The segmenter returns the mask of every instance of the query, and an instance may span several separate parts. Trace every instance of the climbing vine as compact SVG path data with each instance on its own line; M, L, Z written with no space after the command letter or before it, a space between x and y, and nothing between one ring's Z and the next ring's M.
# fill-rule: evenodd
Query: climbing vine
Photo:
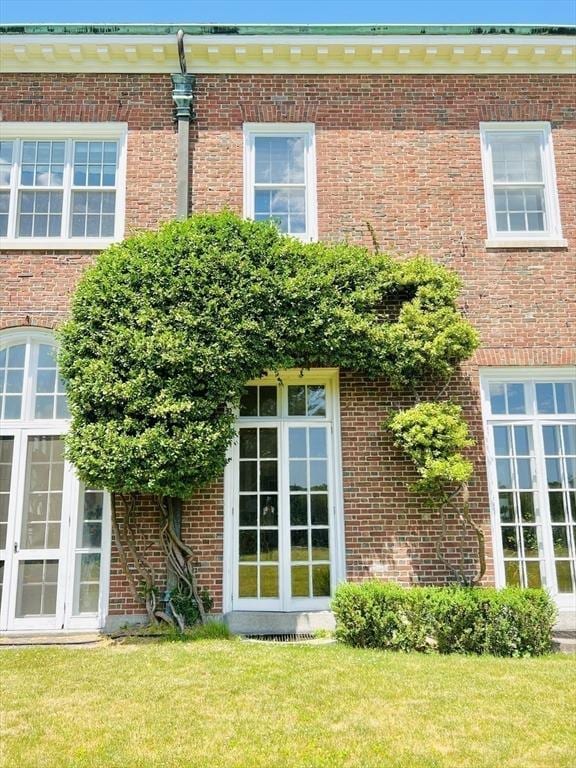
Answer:
M468 427L462 416L460 406L447 402L422 402L411 408L394 414L384 426L392 431L395 443L413 462L419 476L412 489L423 496L428 506L439 513L440 523L436 545L436 555L461 584L471 586L479 583L485 573L486 565L484 532L474 520L470 512L468 483L473 473L472 463L462 455L462 450L472 446L474 442L469 435ZM443 553L443 545L446 534L446 513L450 508L456 511L463 529L471 530L477 541L477 562L472 573L467 569L464 554L464 545L461 541L459 566L455 566Z
M144 584L149 618L166 618L158 607L154 573L134 545L135 519L134 494L149 494L155 499L163 521L160 540L180 594L189 594L203 616L193 551L182 541L177 525L177 500L189 498L197 489L222 475L229 446L235 435L235 410L245 383L270 371L315 365L353 369L371 377L385 377L396 387L408 387L421 380L446 378L477 347L477 334L457 308L459 281L455 274L425 258L401 260L349 244L306 244L280 234L272 223L245 221L228 212L199 215L133 236L105 250L85 273L73 296L70 318L60 330L60 366L68 387L72 421L66 449L81 478L92 487L103 487L125 499L124 525L114 521L126 575Z

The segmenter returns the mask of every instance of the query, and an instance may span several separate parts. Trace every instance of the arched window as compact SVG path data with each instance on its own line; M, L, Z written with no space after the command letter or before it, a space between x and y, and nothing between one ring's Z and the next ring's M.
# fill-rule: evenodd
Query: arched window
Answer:
M56 347L49 333L16 334L9 344L10 336L6 337L6 346L0 349L0 379L2 383L1 402L1 419L6 420L68 419L70 415L67 404L64 383L58 373L56 357Z
M30 629L95 628L101 625L105 612L104 577L108 564L108 500L105 492L85 488L78 480L71 465L65 460L64 437L70 418L64 384L58 372L56 343L51 332L34 329L22 329L0 333L0 629Z

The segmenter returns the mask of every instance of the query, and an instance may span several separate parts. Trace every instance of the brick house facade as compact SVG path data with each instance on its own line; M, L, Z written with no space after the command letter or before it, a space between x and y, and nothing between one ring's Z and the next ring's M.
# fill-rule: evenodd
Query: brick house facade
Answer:
M574 107L574 30L519 29L511 34L458 30L335 30L242 30L235 32L195 28L185 37L189 72L195 74L189 144L188 212L230 209L247 216L246 125L280 137L313 126L315 189L305 189L313 198L317 239L371 244L369 221L382 249L401 254L427 254L463 277L462 308L481 335L481 348L452 381L447 392L462 405L476 441L471 499L473 513L487 534L489 565L484 583L545 584L568 614L576 608L576 503L573 447L576 329L576 111ZM25 235L22 181L31 144L36 146L29 168L46 169L58 189L58 168L76 164L85 123L87 141L113 143L114 137L90 131L101 124L125 125L125 179L118 154L115 214L124 234L154 227L176 216L179 135L174 116L172 73L177 73L176 30L6 29L0 91L0 140L15 152L5 162L6 225L0 259L0 346L38 348L12 369L41 371L40 357L52 331L67 314L69 298L82 272L105 243ZM333 381L327 427L339 433L327 455L335 519L329 519L332 580L378 578L404 583L446 583L450 576L434 552L438 522L405 487L414 474L380 425L401 400L383 381L367 381L353 371L341 370ZM1 490L6 498L2 629L109 627L143 614L123 578L106 519L108 500L67 480L71 514L68 542L26 546L16 541L26 528L35 436L60 434L66 423L55 416L53 428L23 412L2 422L5 441L16 440L2 460L9 470ZM326 617L328 593L314 591L317 565L311 559L309 602L290 594L290 553L278 554L277 594L253 594L239 580L237 524L231 512L239 460L234 459L225 478L183 505L182 532L198 554L198 578L214 599L214 613L228 615L236 627L307 627ZM139 536L150 560L162 569L155 507L144 497L139 504ZM99 508L99 533L84 547L80 509ZM42 159L38 142L59 141L74 160ZM450 555L459 558L460 528L454 518L447 538ZM522 192L523 227L511 223L518 211L511 195ZM37 191L32 215L41 232L43 212ZM530 489L520 480L525 461L530 461ZM497 178L498 153L504 153L505 175ZM508 201L490 212L491 198ZM529 502L537 511L532 520L524 505ZM523 406L513 404L519 386ZM41 188L36 175L28 189ZM311 374L313 387L325 379Z

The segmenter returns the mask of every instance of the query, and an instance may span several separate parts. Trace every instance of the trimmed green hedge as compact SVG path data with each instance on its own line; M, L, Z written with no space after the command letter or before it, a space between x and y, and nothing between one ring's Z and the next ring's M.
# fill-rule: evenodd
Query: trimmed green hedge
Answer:
M393 650L448 653L489 654L500 656L535 656L551 652L551 635L556 615L556 608L545 590L512 588L498 590L493 588L421 587L405 588L397 584L372 581L361 584L343 584L339 586L332 602L332 609L336 618L336 635L339 640L352 646Z

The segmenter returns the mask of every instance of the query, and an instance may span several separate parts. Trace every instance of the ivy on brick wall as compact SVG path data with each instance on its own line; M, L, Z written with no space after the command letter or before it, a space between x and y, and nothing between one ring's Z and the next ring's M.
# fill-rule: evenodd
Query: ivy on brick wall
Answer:
M72 424L67 439L67 454L85 483L121 494L150 493L161 499L187 498L198 488L221 475L235 430L235 410L245 383L267 372L314 365L353 369L369 377L385 377L400 389L425 380L447 378L458 363L471 355L478 342L476 332L456 308L460 281L455 274L425 258L401 260L349 244L306 244L281 235L272 223L246 221L225 213L195 215L186 221L169 223L157 231L140 233L108 248L85 273L73 296L70 318L60 331L60 366L68 387Z

